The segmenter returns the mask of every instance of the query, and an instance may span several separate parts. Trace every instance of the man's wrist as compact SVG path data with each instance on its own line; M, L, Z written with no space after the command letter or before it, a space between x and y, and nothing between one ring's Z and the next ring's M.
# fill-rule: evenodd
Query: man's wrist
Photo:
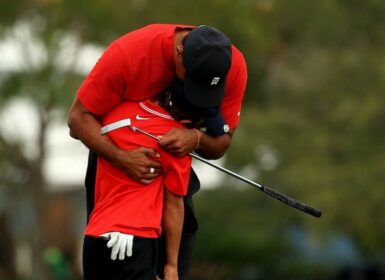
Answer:
M122 167L124 165L121 163L125 161L122 159L126 158L125 151L119 148L115 147L114 149L110 150L110 152L107 159L109 161L114 165L118 167Z

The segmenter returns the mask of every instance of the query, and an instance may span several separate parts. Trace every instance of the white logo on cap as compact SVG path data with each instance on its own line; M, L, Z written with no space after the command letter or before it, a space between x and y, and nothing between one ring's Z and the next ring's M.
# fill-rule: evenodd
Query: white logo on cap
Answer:
M213 80L212 80L210 85L217 85L220 79L220 77L214 77Z
M227 124L226 123L223 127L224 132L227 133L230 131L229 125Z

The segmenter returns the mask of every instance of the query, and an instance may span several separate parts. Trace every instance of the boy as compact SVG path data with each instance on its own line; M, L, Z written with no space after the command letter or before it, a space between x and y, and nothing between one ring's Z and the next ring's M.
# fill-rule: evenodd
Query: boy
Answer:
M115 144L124 150L128 150L140 147L150 148L156 150L160 156L154 159L162 163L162 176L158 176L154 181L146 186L128 177L126 173L102 157L98 157L98 164L96 181L95 206L85 231L83 254L84 280L107 279L156 279L158 240L161 233L161 225L163 226L166 243L166 260L164 268L164 277L171 280L178 279L177 266L180 239L183 223L183 196L186 195L190 172L191 160L190 156L175 157L158 147L157 141L145 135L134 132L128 127L109 130L108 135ZM173 128L192 127L198 127L202 125L203 119L218 114L219 108L200 108L190 104L184 96L182 83L177 80L172 90L144 102L123 102L102 118L101 123L107 131L117 122L129 119L130 124L157 136L161 136ZM124 238L119 251L119 262L110 258L110 252L107 247L107 241L100 237L115 238L117 235ZM198 143L199 143L200 131L196 130ZM132 245L132 256L126 259L124 254L130 255Z

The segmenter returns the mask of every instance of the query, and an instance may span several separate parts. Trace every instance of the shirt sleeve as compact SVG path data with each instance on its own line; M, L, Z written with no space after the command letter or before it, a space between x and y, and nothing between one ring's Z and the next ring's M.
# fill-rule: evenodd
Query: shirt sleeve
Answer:
M238 124L240 120L240 116L242 104L243 99L247 81L247 68L245 60L241 52L233 46L233 55L232 66L228 75L226 83L225 95L221 107L221 112L224 119L230 128L235 128Z
M180 196L185 196L187 193L188 186L191 167L191 161L192 161L190 156L178 157L174 157L167 153L164 163L166 175L165 173L165 179L164 184L167 189L173 193ZM160 157L164 158L166 152Z
M126 85L124 77L125 70L123 64L125 60L124 54L121 49L116 43L112 43L105 51L84 81L78 91L77 95L82 104L92 113L98 116L102 116L111 110L115 106L121 102L125 89Z

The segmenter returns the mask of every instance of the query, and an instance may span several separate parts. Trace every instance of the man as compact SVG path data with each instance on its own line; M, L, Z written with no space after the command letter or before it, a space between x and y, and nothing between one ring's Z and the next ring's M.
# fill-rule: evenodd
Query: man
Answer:
M196 106L183 102L184 96L183 91L175 85L172 92L168 91L162 95L143 102L123 102L108 113L101 121L103 134L107 135L120 149L129 150L142 146L150 147L158 151L161 156L159 160L164 168L162 174L145 187L130 178L121 170L102 157L98 157L98 165L95 190L95 205L85 232L83 255L84 280L99 280L110 279L155 280L157 272L157 240L160 236L161 228L161 220L166 242L166 258L160 274L168 280L178 279L177 264L180 238L182 230L184 210L182 196L186 195L191 163L191 158L187 156L181 157L175 157L161 149L157 144L155 140L142 134L138 134L127 127L128 123L155 135L162 135L172 128L185 126L198 127L203 123L203 117L211 115L217 115L218 110L197 108L193 111L189 109ZM115 261L115 257L110 258L109 250L106 245L115 237L123 243L118 246L119 261ZM108 243L100 237L111 239Z
M152 149L143 147L128 151L121 150L109 140L99 136L100 125L98 118L104 115L123 100L139 101L144 100L163 91L172 84L175 75L184 81L184 90L189 101L193 104L198 102L209 107L218 101L213 93L221 93L223 100L220 109L222 115L229 128L219 136L211 136L202 132L184 128L173 129L162 137L159 144L164 150L178 156L194 151L207 158L213 159L221 157L230 145L232 136L239 122L241 107L247 79L247 70L243 56L222 32L207 26L194 27L190 26L166 24L153 24L129 33L118 39L109 46L82 85L68 115L68 120L71 136L81 140L90 150L103 157L125 172L131 178L144 184L149 184L163 171L160 163L150 158L160 156ZM198 226L192 208L192 196L199 188L199 181L192 171L188 193L185 199L185 219L182 237L179 264L180 279L187 279L188 268L194 236ZM93 176L87 176L87 190L90 194L87 205L92 209L92 196ZM91 156L90 168L94 158Z

